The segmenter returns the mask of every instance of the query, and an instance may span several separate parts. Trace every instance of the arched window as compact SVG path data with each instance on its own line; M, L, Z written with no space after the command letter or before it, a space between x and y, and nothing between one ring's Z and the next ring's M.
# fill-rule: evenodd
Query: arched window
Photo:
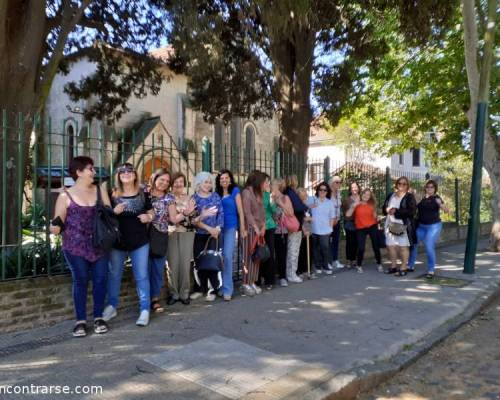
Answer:
M248 124L245 129L245 156L244 163L246 172L249 172L255 169L255 128L252 124Z
M71 123L67 125L66 130L67 155L67 159L68 165L76 155L77 146L75 134L75 130L72 124Z

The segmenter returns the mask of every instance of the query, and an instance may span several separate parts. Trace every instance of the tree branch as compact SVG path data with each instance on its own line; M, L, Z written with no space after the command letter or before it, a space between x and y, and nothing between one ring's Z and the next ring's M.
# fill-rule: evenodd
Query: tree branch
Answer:
M85 10L88 7L92 0L83 0L81 6L76 9L72 7L70 2L67 0L63 2L61 30L58 36L57 41L54 47L51 59L45 69L39 88L37 91L36 106L40 108L49 93L52 82L57 72L58 67L63 57L63 52L68 36L73 30L82 17Z

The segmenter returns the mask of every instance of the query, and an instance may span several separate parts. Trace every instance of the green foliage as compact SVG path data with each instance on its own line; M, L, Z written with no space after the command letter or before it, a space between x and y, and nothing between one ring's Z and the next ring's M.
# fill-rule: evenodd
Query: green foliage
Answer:
M57 274L65 271L64 261L61 249L61 241L60 237L51 237L48 243L44 234L39 234L35 235L32 231L27 230L23 230L24 239L21 246L9 247L2 248L3 254L0 253L0 259L5 256L5 278L9 279L27 277L47 274L49 271L49 262L50 264L50 273Z

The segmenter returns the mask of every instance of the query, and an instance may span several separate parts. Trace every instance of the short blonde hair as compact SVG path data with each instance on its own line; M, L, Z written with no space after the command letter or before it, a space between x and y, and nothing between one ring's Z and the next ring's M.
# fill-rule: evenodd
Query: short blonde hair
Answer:
M285 180L282 178L274 178L271 182L272 185L274 186L274 185L278 186L278 190L283 193L286 187Z
M301 193L303 193L307 196L308 194L306 189L302 187L300 187L296 189L297 196L298 195L300 196Z
M214 189L214 178L211 173L207 172L203 171L205 172L201 172L196 175L193 182L193 186L195 193L198 192L198 191L200 187L206 180L210 180L212 184L212 192Z

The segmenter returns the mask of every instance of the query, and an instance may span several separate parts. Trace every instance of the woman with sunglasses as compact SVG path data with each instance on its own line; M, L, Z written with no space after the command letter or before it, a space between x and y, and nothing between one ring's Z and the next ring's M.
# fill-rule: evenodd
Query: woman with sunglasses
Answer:
M409 266L409 270L413 272L417 256L417 249L418 243L423 242L425 247L427 258L427 271L426 278L431 279L434 277L435 263L436 258L435 247L440 235L442 228L442 223L440 217L440 209L447 213L450 211L445 205L441 197L437 194L438 186L434 180L428 180L425 185L425 194L421 201L417 205L418 212L417 221L417 227L416 231L417 241L411 248Z
M139 183L139 178L132 164L126 163L118 168L115 180L116 186L113 190L111 199L114 212L117 216L121 235L120 240L113 247L109 266L108 283L108 305L104 311L104 319L109 320L117 315L117 308L119 299L124 263L127 257L130 256L140 304L140 315L136 322L137 326L147 326L149 323L151 299L150 294L149 259L149 245L148 224L153 221L155 215L149 194L144 192Z
M317 187L315 197L311 199L308 203L312 217L313 256L316 273L322 274L323 270L326 274L332 275L333 271L329 266L331 262L330 238L333 228L336 215L333 202L330 198L331 190L326 182L321 182Z
M101 190L101 197L104 205L110 206L109 195L94 184L95 173L93 160L88 157L80 156L75 158L70 162L69 169L71 176L75 181L75 185L68 189L64 189L58 197L55 206L55 217L50 226L50 232L55 235L62 233L62 250L72 275L73 298L76 317L76 321L73 331L73 337L84 337L87 333L87 298L88 282L92 279L94 330L95 334L105 334L109 329L102 317L106 292L106 284L109 255L100 249L94 247L92 243L92 236L94 229L94 221L96 212L97 190Z
M396 181L395 192L386 197L383 207L383 213L387 216L385 224L386 247L391 261L391 268L384 272L398 276L403 276L407 275L407 267L409 255L409 247L416 243L415 223L416 203L414 195L410 191L409 179L405 177L401 177ZM401 268L397 269L397 264L398 254L401 260Z

